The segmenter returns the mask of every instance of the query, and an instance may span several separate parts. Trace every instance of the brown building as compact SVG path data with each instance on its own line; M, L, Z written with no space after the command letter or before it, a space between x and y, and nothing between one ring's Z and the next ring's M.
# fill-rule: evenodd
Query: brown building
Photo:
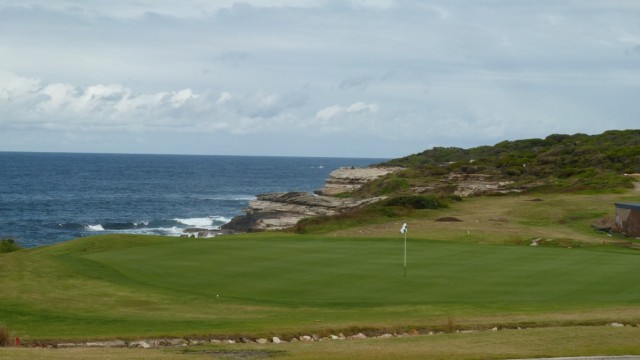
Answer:
M617 231L621 232L628 236L636 237L640 237L640 203L615 203L616 211L616 225Z

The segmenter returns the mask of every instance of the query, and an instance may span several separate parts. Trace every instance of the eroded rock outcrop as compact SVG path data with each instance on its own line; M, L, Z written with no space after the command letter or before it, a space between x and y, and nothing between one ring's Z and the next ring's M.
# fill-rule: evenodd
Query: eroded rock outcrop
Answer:
M360 200L344 199L301 192L282 192L257 195L256 199L251 201L243 216L236 217L222 227L225 229L233 229L237 231L249 231L278 230L288 228L295 225L301 219L318 216L329 216L378 201L383 199L379 197Z
M323 188L314 192L319 195L332 196L347 192L351 192L356 190L366 183L384 175L402 170L404 168L396 167L359 168L351 167L341 167L331 173L328 179L326 180L324 188Z
M332 172L324 188L313 193L301 192L280 192L257 195L255 200L250 201L248 207L245 211L245 215L236 217L222 227L223 230L231 230L247 232L251 231L278 230L292 227L301 219L318 216L329 216L379 201L384 197L377 197L357 200L332 196L338 194L355 190L367 182L394 171L398 171L401 168L340 168Z

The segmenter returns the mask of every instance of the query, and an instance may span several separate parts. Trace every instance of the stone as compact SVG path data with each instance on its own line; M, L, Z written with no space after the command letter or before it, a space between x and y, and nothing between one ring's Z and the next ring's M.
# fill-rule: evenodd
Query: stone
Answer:
M151 345L145 341L139 341L132 343L135 346L133 347L138 347L142 348L147 349L151 348ZM130 345L131 347L131 344Z
M489 330L491 331L495 331L493 332L498 331L498 327L494 327Z
M367 339L367 336L362 333L359 333L348 337L348 339L353 340L360 340Z
M366 168L342 167L330 173L328 180L327 178L325 182L325 186L321 189L315 192L320 195L333 196L347 192L352 192L358 189L368 182L376 179L387 174L403 170L403 168L397 167L370 167Z
M282 342L280 338L279 340L279 337L272 337L272 341L274 344L278 344Z
M307 342L311 342L313 340L311 336L305 335L300 337L300 341Z
M267 344L268 342L269 341L265 338L258 338L257 340L256 338L256 343L261 344Z
M330 339L333 340L338 340L341 338L335 335L330 335Z
M393 335L388 333L386 333L384 334L379 336L379 338L389 338L393 337Z
M624 324L615 322L614 322L610 324L610 326L615 327L624 327Z
M112 340L114 341L94 342L89 342L85 345L88 347L107 347L120 348L125 347L127 346L126 342L125 342L121 340Z

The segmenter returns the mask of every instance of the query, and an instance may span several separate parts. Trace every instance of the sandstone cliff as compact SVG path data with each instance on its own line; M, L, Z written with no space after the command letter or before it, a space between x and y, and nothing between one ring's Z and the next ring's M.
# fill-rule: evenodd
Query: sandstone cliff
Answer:
M317 195L334 196L341 193L350 192L356 190L366 183L384 175L402 170L404 168L396 167L370 168L341 167L331 173L328 179L326 180L324 188L316 191Z
M292 227L301 219L318 216L329 216L381 200L383 197L378 197L359 200L335 197L334 195L355 190L367 182L376 178L401 169L402 168L339 168L331 173L323 189L317 190L315 194L302 192L282 192L257 195L255 200L250 201L248 207L245 211L245 215L236 217L222 227L223 230L232 230L245 232L250 231L277 230Z

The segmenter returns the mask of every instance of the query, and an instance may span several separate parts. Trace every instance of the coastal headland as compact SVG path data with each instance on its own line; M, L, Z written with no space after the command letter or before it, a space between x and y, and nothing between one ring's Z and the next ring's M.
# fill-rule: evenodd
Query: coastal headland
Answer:
M292 227L302 219L318 216L330 216L377 202L385 198L384 196L378 196L359 199L338 197L341 194L353 192L368 182L385 175L402 170L400 167L370 167L366 168L342 167L331 173L325 182L325 186L313 193L301 192L281 192L256 195L256 199L250 201L244 215L233 218L230 222L220 227L224 231L231 231L246 232L270 230L279 230Z

